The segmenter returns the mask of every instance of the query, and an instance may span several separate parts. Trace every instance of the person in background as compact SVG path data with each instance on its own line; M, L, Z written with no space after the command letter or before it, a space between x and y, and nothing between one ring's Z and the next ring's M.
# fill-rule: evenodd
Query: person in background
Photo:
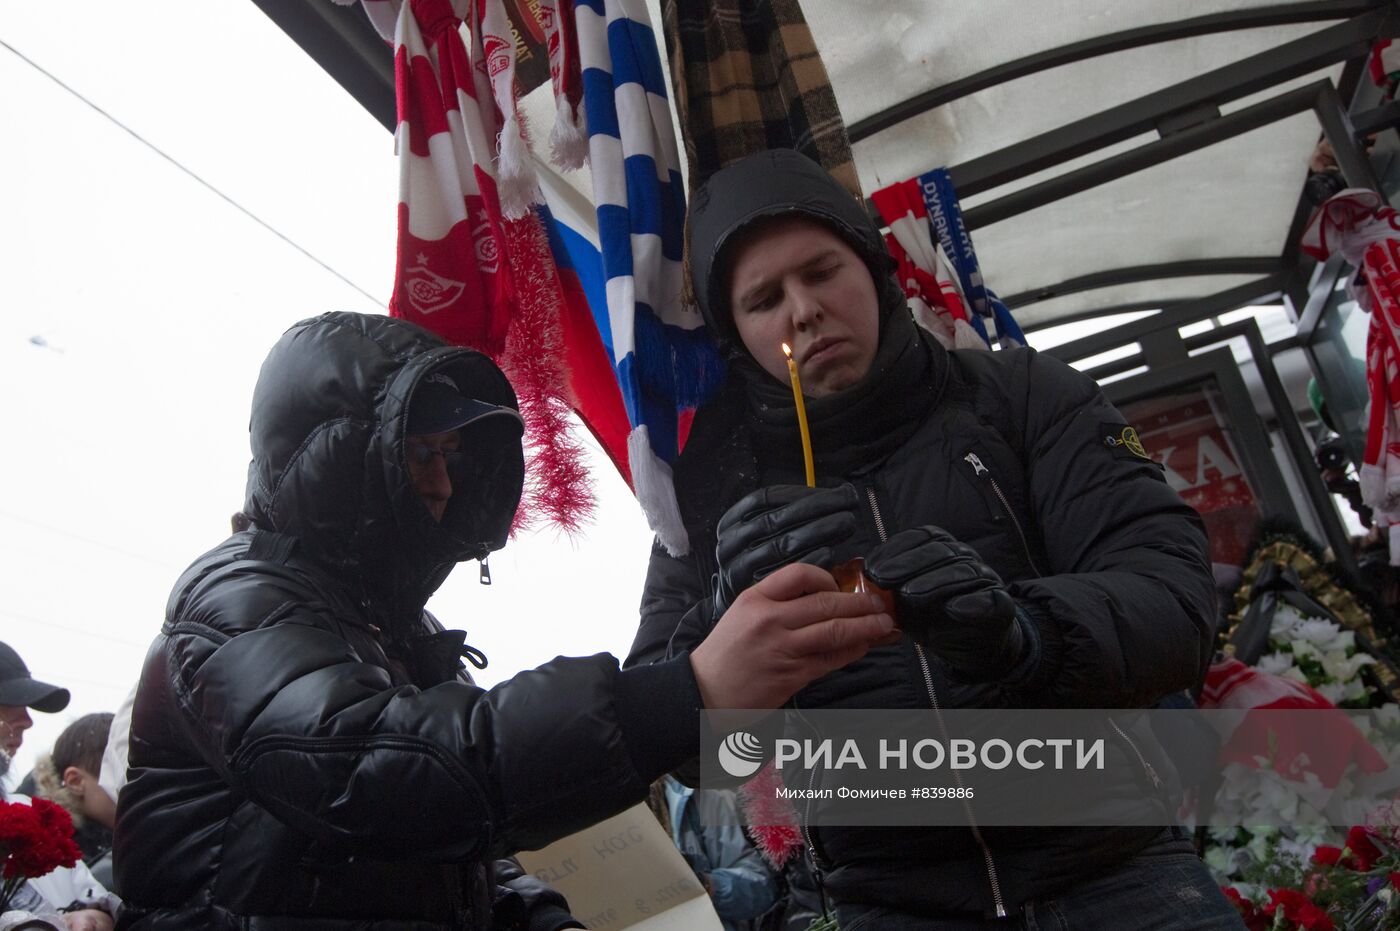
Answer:
M122 930L314 928L404 931L577 928L562 898L506 858L589 826L645 798L652 780L699 752L701 708L775 708L806 683L858 657L894 627L869 596L840 593L826 572L794 566L751 588L740 603L757 618L726 638L643 670L621 670L611 656L560 658L484 691L465 681L463 632L441 630L423 606L459 561L483 558L506 543L523 482L522 423L511 386L491 360L397 318L336 312L297 323L279 340L262 366L253 398L245 514L251 523L196 560L174 586L164 624L147 654L131 716L127 780L119 795L114 854L117 887L126 899ZM500 624L530 625L528 592Z
M27 888L14 905L69 931L111 931L121 902L95 879L81 860L75 867L58 869L26 883ZM0 800L28 804L29 796L21 794L5 795L3 779L15 754L22 745L25 731L34 725L29 709L45 713L57 713L67 707L71 697L68 689L35 680L16 651L6 643L0 643Z
M115 824L116 801L99 783L99 774L114 715L106 712L84 715L68 726L56 740L51 754L40 757L35 768L35 795L46 798L65 808L73 819L75 828L74 839L82 850L84 861L97 879L105 885L111 884L111 852L112 829Z
M668 774L654 785L651 804L676 846L701 882L723 924L726 931L757 931L764 916L781 908L782 882L746 835L741 824L736 796L732 790L712 789L692 789Z

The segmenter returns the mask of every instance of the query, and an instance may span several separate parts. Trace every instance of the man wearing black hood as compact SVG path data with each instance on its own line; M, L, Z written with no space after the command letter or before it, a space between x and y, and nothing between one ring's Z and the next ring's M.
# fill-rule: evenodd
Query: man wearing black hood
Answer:
M714 174L692 199L689 228L692 283L704 317L727 350L731 374L719 395L699 412L674 474L691 552L678 558L655 546L642 604L642 621L627 666L653 662L728 634L716 622L744 612L736 597L780 566L801 562L825 566L863 556L867 577L893 594L904 637L813 683L795 697L802 708L1145 707L1198 682L1208 660L1213 598L1207 546L1197 517L1168 486L1091 379L1031 350L949 352L913 323L875 223L823 169L794 151L775 150L748 157ZM812 827L808 852L844 927L982 929L1019 913L1028 927L1204 929L1240 927L1236 916L1177 830L1146 827L1048 828L980 827L971 818L966 828ZM807 489L784 345L790 347L804 386L818 488ZM1119 824L1170 824L1168 806L1155 794L1127 791L1135 810Z
M576 927L561 898L503 857L576 831L643 799L655 777L699 751L699 707L776 707L800 686L854 658L893 627L865 595L846 595L812 578L809 565L750 589L765 623L673 661L623 673L608 655L554 661L486 691L473 686L461 666L465 634L441 629L423 606L458 561L484 558L504 544L519 499L523 473L521 426L513 391L492 362L401 320L340 312L304 321L285 333L263 365L253 399L246 515L251 523L195 562L175 585L161 631L147 654L131 717L128 780L120 792L114 850L117 883L127 902L121 928L172 929L439 931Z

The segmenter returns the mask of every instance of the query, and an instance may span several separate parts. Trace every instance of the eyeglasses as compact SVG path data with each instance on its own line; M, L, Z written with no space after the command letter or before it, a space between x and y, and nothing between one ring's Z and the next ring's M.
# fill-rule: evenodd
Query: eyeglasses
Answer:
M416 443L405 443L405 450L406 457L410 465L420 468L425 468L430 465L434 457L441 456L447 469L452 470L459 466L464 460L464 452L460 449L439 449Z

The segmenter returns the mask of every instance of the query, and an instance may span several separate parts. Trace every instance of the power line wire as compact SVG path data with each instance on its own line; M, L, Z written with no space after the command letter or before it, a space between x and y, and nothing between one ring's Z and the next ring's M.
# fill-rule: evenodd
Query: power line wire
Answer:
M379 306L384 306L381 301L321 259L167 153L28 57L4 40L0 38L0 46L37 71L191 178L331 274Z
M45 523L0 510L0 517L35 527L122 555L132 559L147 563L173 573L178 573L181 568L146 555L121 548L105 542Z
M132 679L123 684L91 679L73 675L63 668L55 672L47 671L45 667L36 665L34 672L42 680L48 680L63 688L68 688L70 692L74 690L68 687L74 684L79 684L107 690L123 695L129 692L136 679Z
M100 639L113 643L139 650L144 653L150 646L149 641L144 643L78 627L14 612L4 609L0 609L0 615L29 623L77 634L83 637ZM153 639L157 629L153 627Z

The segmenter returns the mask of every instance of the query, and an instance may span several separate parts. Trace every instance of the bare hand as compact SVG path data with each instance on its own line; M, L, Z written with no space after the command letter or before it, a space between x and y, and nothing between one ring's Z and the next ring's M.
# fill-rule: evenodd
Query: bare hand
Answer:
M780 568L739 595L706 639L691 652L691 663L706 709L774 709L810 682L863 656L871 646L890 641L894 625L878 597L867 593L842 593L829 572L811 565L795 564Z
M84 909L76 911L65 913L63 917L68 931L112 931L114 924L113 918L104 911L93 909Z

